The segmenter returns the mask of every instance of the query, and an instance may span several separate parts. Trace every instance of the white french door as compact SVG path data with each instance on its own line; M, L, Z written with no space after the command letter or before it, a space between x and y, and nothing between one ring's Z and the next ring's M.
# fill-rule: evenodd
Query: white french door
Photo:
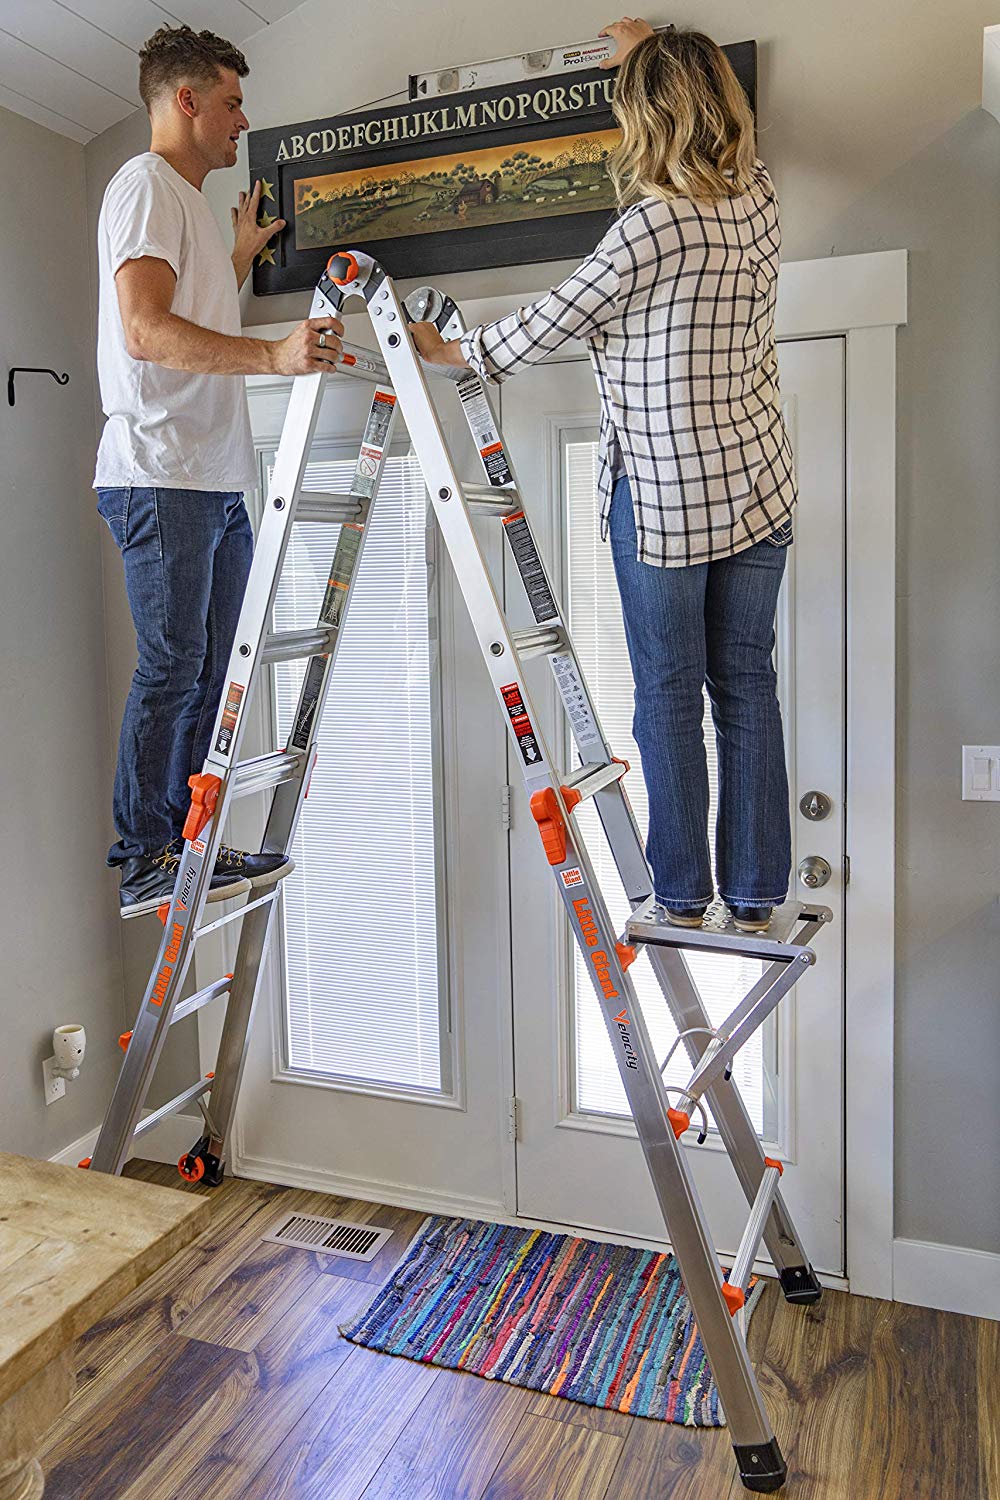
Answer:
M801 495L779 610L776 651L793 802L793 894L811 895L834 908L835 922L816 939L818 962L739 1055L735 1076L767 1152L789 1163L781 1188L816 1269L843 1275L843 1099L844 579L845 412L843 339L789 341L780 347L782 393L795 451ZM518 1102L517 1213L525 1217L662 1242L663 1226L595 998L577 958L517 775L512 775L511 888L515 1086ZM631 734L632 686L609 547L600 541L595 497L597 398L589 362L569 359L539 367L502 387L502 419L536 536L556 575L582 664L613 750L632 764L625 785L642 828L648 815L639 755ZM733 1171L713 1131L705 1147L687 1147L719 1252L734 1251L748 1211ZM690 962L712 1020L722 1020L762 971L760 962L705 954ZM527 678L550 748L568 770L574 761L546 661L528 663ZM676 1032L647 963L641 960L632 971L658 1056L664 1056ZM601 884L620 928L628 907L593 812L587 826ZM794 867L811 855L827 861L832 873L821 891L805 893ZM833 807L826 819L811 821L798 804L811 791L825 792ZM532 623L514 576L507 587L514 625ZM686 1054L679 1048L668 1083L683 1081ZM714 783L714 739L706 716L706 738Z
M363 553L320 731L318 759L293 852L298 867L285 883L250 1041L234 1144L237 1171L278 1181L320 1183L388 1201L497 1211L508 1166L507 1093L496 1064L509 1023L509 931L507 857L500 791L505 781L504 740L494 696L444 550L427 514L426 489L399 420ZM350 486L372 388L346 379L328 384L306 475L306 488L344 492ZM314 626L338 536L333 525L296 526L275 605L275 629ZM284 745L297 698L302 663L273 666L256 703L260 749ZM291 382L252 382L250 409L266 487ZM264 810L247 799L234 807L231 842L255 849ZM455 398L447 427L469 474L476 460ZM499 575L503 537L495 526L482 540ZM232 968L232 948L210 956L214 972ZM207 1029L202 1052L213 1054Z

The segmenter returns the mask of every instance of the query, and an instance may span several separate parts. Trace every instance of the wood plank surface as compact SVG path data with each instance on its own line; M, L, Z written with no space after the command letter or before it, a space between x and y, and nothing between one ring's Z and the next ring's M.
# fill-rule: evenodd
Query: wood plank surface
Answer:
M728 1429L693 1430L604 1410L353 1346L337 1330L372 1298L422 1222L423 1213L236 1180L215 1191L193 1190L210 1205L208 1228L75 1347L82 1385L43 1454L55 1500L397 1500L742 1500ZM793 1500L1000 1500L1000 1324L828 1292L813 1309L787 1305L772 1281L750 1323L749 1348L791 1473L784 1492ZM375 1278L366 1266L260 1241L263 1232L293 1210L394 1226ZM191 1193L168 1168L135 1163L127 1169L155 1183L176 1181L179 1200Z
M173 1193L163 1187L0 1152L0 1404L35 1375L62 1350L194 1237L209 1217L209 1207L202 1199Z

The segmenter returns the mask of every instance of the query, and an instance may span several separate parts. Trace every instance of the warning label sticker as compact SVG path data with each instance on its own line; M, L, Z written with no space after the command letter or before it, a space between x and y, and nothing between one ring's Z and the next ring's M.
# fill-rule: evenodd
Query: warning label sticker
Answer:
M456 387L472 435L478 450L490 486L501 487L512 484L513 478L499 432L496 427L482 383L478 375L473 372L458 381Z
M339 627L347 600L348 593L361 545L363 527L357 523L347 522L342 525L320 614L320 622Z
M595 745L603 745L601 732L589 703L580 674L573 657L569 654L557 653L550 657L551 666L571 727L577 747L581 754Z
M362 442L351 492L360 497L373 498L375 493L397 399L393 393L379 388L374 394Z
M558 619L558 611L547 581L541 561L525 515L523 511L503 518L504 529L537 624Z
M506 709L510 718L516 740L523 760L526 765L535 765L540 763L542 759L541 751L523 701L522 689L516 682L500 687Z
M289 749L303 750L307 748L329 658L324 655L311 658L302 687L296 720L289 742Z
M216 742L216 751L222 754L228 754L231 745L243 695L245 691L245 686L235 682L229 682L219 733Z
M582 873L579 868L572 868L560 872L564 886L567 888L584 884Z

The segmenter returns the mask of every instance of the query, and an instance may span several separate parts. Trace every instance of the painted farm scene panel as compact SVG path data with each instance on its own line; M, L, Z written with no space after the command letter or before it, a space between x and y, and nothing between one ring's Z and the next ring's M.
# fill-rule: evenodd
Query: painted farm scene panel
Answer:
M619 140L619 130L607 130L472 150L297 179L294 185L295 243L298 250L316 249L352 238L375 239L418 235L475 226L492 226L615 207L615 198L606 163Z

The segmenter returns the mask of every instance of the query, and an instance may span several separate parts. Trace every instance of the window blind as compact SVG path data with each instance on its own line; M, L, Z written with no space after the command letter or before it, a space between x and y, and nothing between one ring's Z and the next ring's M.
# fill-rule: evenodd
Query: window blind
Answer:
M624 785L644 838L648 825L648 804L638 748L632 734L634 689L610 547L600 539L597 494L597 443L589 437L582 441L564 438L562 468L564 512L568 519L568 607L574 644L613 752L631 763ZM628 1105L598 1003L578 949L574 943L575 1105L579 1111L628 1116ZM764 971L762 961L716 954L684 954L713 1025L718 1024ZM595 872L617 930L622 931L630 908L592 801L586 801L575 815L594 857ZM678 1032L648 963L639 961L631 972L657 1057L662 1060ZM733 1073L758 1133L764 1125L764 1085L762 1033L759 1029L737 1055ZM714 731L706 694L705 728L710 790L710 837L714 828L717 803L718 772ZM686 1049L680 1047L664 1077L668 1085L681 1085L691 1073Z
M442 1082L437 870L435 844L434 695L430 661L425 487L412 459L389 457L369 529L319 733L319 756L293 850L297 868L285 886L283 942L288 1065L353 1081L438 1091ZM274 630L314 627L337 540L337 528L318 523L295 526L275 604ZM306 664L292 661L273 667L273 699L278 745L287 741ZM353 458L310 461L304 487L344 493L353 479Z

